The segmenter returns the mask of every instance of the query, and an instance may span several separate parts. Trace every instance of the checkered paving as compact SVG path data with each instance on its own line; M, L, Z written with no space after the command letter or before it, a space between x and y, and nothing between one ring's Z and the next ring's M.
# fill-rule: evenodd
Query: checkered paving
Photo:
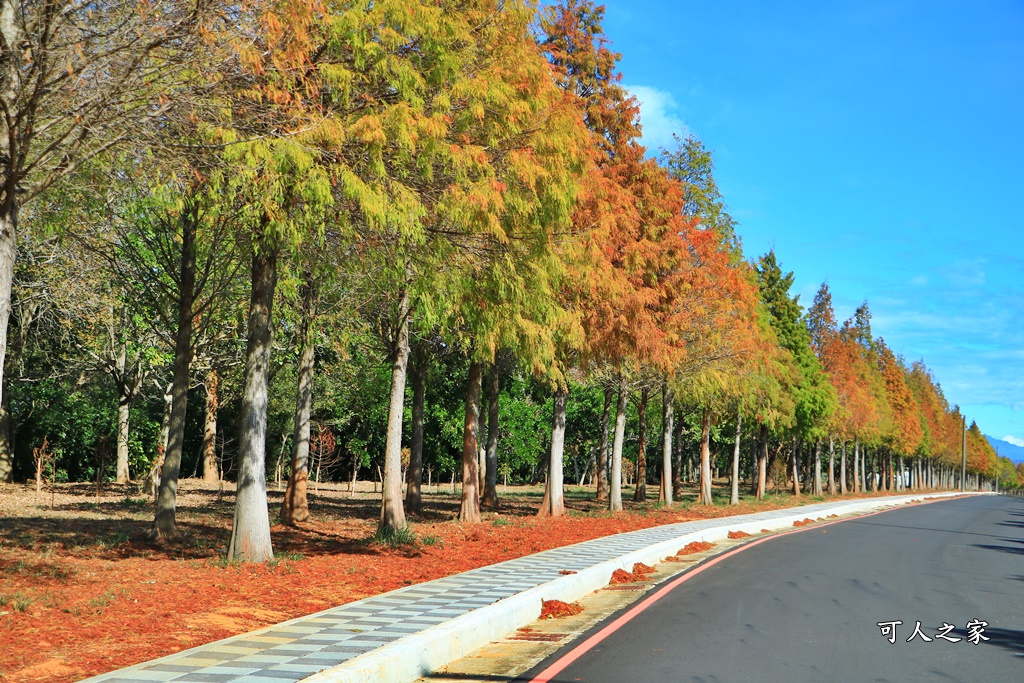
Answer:
M224 683L294 683L321 670L338 665L384 645L560 577L561 570L579 571L664 541L717 526L774 519L791 515L796 511L792 508L724 518L684 522L609 536L500 563L383 594L155 660L88 679L88 683L121 683L153 681ZM803 506L798 513L813 518L850 502L842 501Z

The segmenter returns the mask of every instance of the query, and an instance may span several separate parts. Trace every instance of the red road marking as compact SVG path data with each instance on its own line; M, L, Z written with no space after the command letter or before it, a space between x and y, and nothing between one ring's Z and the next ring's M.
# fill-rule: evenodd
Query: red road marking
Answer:
M819 529L823 527L879 514L903 508L909 505L921 505L955 499L957 496L923 501L916 503L905 503L899 507L868 513L855 517L827 522L814 526L802 527L754 540L716 557L686 572L622 615L572 650L563 657L532 679L529 683L549 683L551 679L593 648L679 585L717 563L742 551L767 541L787 535Z

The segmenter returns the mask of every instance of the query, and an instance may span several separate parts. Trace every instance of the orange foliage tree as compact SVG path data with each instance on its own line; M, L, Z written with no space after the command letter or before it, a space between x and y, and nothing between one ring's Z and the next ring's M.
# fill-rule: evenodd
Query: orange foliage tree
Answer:
M883 465L887 474L886 488L894 490L902 486L903 468L903 456L909 456L916 452L923 439L923 432L920 421L920 412L914 395L906 384L906 370L902 361L885 345L884 340L878 339L880 369L885 382L887 400L892 416L892 428L886 439L887 448ZM897 462L892 462L895 455Z

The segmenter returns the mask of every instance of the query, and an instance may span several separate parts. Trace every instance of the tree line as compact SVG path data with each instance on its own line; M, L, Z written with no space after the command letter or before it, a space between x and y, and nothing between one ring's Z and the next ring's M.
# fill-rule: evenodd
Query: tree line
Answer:
M400 533L422 506L423 479L461 481L460 521L479 521L481 508L498 507L498 480L547 482L540 514L563 514L565 477L592 482L611 510L622 510L623 482L632 481L636 501L656 483L660 502L671 505L687 477L699 482L698 503L711 504L715 471L731 474L733 503L742 477L759 498L780 481L797 495L883 489L1018 486L1024 474L994 452L973 422L969 430L923 362L908 363L871 332L868 305L838 324L826 284L805 312L774 252L749 261L715 179L711 153L692 135L659 152L642 146L638 102L626 92L602 26L603 8L584 0L538 8L525 0L319 0L62 3L2 1L0 24L3 179L0 188L0 344L3 374L0 415L0 480L32 476L145 482L157 499L152 534L158 539L175 536L177 481L191 474L238 483L229 557L253 561L272 559L267 478L288 479L281 520L292 525L308 519L308 481L374 475L381 483L380 534Z

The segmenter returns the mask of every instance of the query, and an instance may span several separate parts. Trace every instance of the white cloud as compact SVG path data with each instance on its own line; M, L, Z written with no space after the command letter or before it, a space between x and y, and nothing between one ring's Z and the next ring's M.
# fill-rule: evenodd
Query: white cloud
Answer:
M1003 436L1001 440L1019 447L1024 447L1024 439L1009 435L1007 436Z
M679 106L671 93L648 86L633 86L623 85L625 89L639 101L643 143L652 152L657 152L661 147L670 148L673 142L671 135L675 134L684 137L689 133L689 128L679 114Z

